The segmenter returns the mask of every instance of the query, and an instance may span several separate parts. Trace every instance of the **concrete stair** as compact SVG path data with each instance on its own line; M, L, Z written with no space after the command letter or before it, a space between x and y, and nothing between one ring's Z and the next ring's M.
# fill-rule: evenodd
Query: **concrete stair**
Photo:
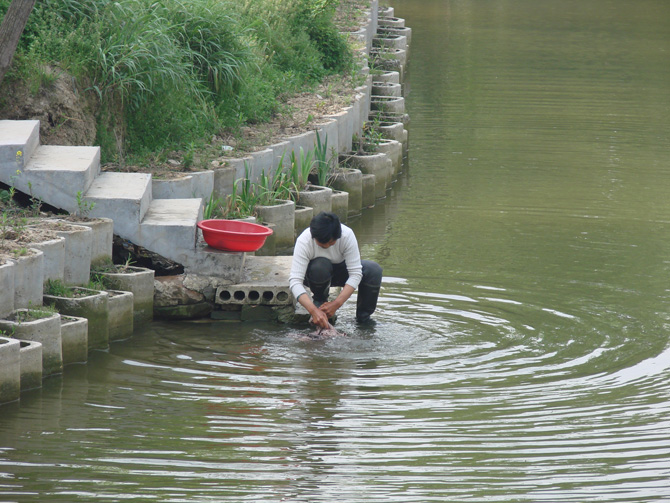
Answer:
M22 121L0 120L0 181L49 204L72 213L86 214L91 217L106 217L114 220L114 234L183 265L188 272L216 276L235 283L241 280L245 253L229 253L211 249L198 239L197 221L202 219L203 203L202 198L176 199L152 199L152 175L139 173L100 172L100 147L78 146L44 146L39 144L39 121Z

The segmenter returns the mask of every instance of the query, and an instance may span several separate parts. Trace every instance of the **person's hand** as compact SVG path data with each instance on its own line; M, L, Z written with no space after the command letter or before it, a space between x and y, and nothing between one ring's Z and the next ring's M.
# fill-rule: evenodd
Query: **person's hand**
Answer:
M319 307L320 311L324 312L329 319L333 317L338 309L339 309L340 305L333 301L329 302L326 302Z
M312 316L310 321L316 325L322 328L329 328L329 323L327 314L320 309L316 308L311 312Z

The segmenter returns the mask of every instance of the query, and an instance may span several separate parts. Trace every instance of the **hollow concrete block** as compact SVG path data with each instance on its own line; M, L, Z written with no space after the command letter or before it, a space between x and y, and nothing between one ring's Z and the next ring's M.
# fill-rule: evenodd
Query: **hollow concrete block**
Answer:
M0 403L5 403L17 400L20 396L20 344L19 340L3 336L0 336L0 362L3 362L0 366Z
M64 237L58 236L59 237L38 243L31 244L31 247L41 250L43 254L43 280L63 280L64 273L65 253L65 247L66 241Z
M55 232L66 239L65 248L65 254L63 280L66 284L75 285L84 285L88 283L90 276L90 268L93 243L93 232L91 228L79 225L75 225L67 223L63 223L62 227Z
M66 315L61 315L61 334L63 361L64 365L86 362L88 357L88 320L85 318Z
M41 250L33 249L28 249L26 254L14 258L15 265L14 274L14 305L15 309L34 307L42 305L42 294L44 279L44 255Z
M114 290L108 290L109 297L108 300L108 320L109 342L126 339L132 336L133 332L133 292Z
M46 376L62 372L63 363L62 358L61 327L60 315L56 313L46 317L35 319L23 319L29 315L31 310L27 309L17 309L9 317L0 320L0 330L12 333L15 338L23 340L39 342L42 346L42 374Z
M14 290L14 281L15 263L12 261L8 261L3 264L0 264L0 284L3 288L0 288L0 318L7 316L14 310L14 299L15 295Z
M21 391L24 391L41 387L43 375L42 350L42 344L36 341L20 340L20 381Z
M69 316L83 317L88 320L88 351L96 349L107 349L109 345L109 325L108 292L93 290L86 288L78 287L79 297L64 297L49 295L44 295L44 303L54 305L59 312Z

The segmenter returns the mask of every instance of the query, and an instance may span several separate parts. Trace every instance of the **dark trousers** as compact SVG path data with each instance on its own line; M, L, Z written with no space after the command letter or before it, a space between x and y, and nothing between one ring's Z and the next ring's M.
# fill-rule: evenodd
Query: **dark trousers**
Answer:
M314 301L319 304L327 301L329 286L344 286L349 276L345 262L334 264L326 258L318 257L309 262L304 283L309 287L313 294ZM376 309L382 278L382 267L374 261L362 260L362 279L358 287L356 314L357 322L367 322Z

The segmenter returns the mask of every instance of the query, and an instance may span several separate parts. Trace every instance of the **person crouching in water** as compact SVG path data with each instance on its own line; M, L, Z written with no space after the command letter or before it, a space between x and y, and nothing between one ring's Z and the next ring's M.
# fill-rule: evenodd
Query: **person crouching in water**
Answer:
M330 212L321 212L312 219L309 227L299 235L294 246L293 260L289 278L289 285L294 296L298 301L311 315L313 323L324 328L328 328L329 320L350 297L357 288L356 320L360 323L367 323L376 308L382 279L382 268L375 261L361 260L357 240L353 231L345 225L341 224L337 215ZM328 301L329 289L332 285L342 287L338 296L333 301ZM306 292L305 285L309 287L313 295L312 300Z

